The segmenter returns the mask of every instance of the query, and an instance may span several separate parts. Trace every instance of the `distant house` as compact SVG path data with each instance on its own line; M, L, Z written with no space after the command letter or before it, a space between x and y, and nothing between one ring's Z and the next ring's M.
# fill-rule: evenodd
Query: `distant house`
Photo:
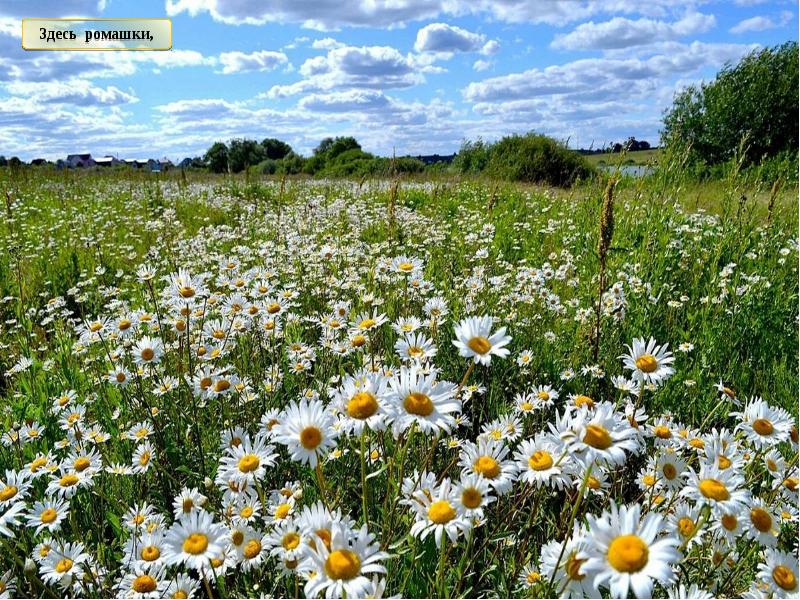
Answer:
M98 158L94 159L97 166L102 167L108 167L116 165L121 163L121 161L115 157L111 156L104 156L106 157Z
M173 163L168 158L164 157L164 158L157 160L155 167L151 170L158 171L165 171L170 169L174 167Z
M149 167L149 161L144 159L124 159L124 163L131 167L136 168L144 168Z
M66 163L69 168L83 168L95 166L95 162L90 153L86 153L84 154L72 154L68 155L66 159Z
M42 165L49 164L47 160L43 158L37 158L32 160L31 161L30 165Z
M178 167L182 169L188 168L192 166L193 159L189 157L185 158L179 162Z

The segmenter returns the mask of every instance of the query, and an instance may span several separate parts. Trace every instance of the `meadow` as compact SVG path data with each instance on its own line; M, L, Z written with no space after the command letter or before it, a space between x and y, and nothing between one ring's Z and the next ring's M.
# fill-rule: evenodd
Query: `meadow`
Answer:
M178 173L150 174L0 169L4 221L0 226L0 596L7 597L681 597L798 597L798 214L796 186L760 184L733 171L726 179L699 185L681 176L680 167L642 179L602 179L565 190L456 179L363 181L285 180Z

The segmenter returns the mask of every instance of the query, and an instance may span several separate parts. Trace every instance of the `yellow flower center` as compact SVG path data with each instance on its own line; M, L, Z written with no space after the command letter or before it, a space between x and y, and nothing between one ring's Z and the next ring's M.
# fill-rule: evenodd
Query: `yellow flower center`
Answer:
M202 554L208 547L208 538L205 534L199 533L191 533L184 541L182 545L183 551L189 554L196 555Z
M448 522L455 518L456 514L455 510L449 502L445 500L438 500L431 504L428 510L428 518L434 523L439 524L443 524Z
M688 444L692 447L696 449L702 449L706 446L703 440L695 437L689 440Z
M583 440L584 443L594 448L603 450L606 449L612 445L612 439L608 431L604 426L597 424L591 424L586 427L586 429Z
M179 589L175 591L171 597L172 599L183 600L188 598L187 592L181 589Z
M244 557L249 560L255 558L261 552L262 546L259 540L255 539L251 539L246 543L242 552Z
M250 473L258 469L260 465L260 459L257 455L253 454L245 454L238 462L238 468L241 472L246 473Z
M655 436L661 439L668 439L672 437L672 434L669 428L663 425L659 425L655 427L654 432Z
M486 354L490 350L492 346L490 342L486 337L481 336L477 336L472 338L467 342L467 346L476 353L481 355Z
M721 522L724 528L729 531L733 531L737 528L738 520L736 516L732 514L726 514L721 517Z
M797 579L792 570L792 569L784 565L778 565L773 569L772 574L773 578L777 585L783 589L789 591L794 591L797 587Z
M361 391L357 393L348 401L346 409L349 416L356 419L364 420L374 415L379 409L376 397L368 391Z
M730 459L723 455L719 455L718 458L718 464L720 469L723 470L728 469L731 465L732 464Z
M195 291L192 287L188 286L182 286L179 291L180 296L186 299L193 297L195 295Z
M654 356L650 354L644 354L635 360L636 367L641 371L645 373L651 373L657 370L658 366L658 362Z
M767 511L759 507L754 507L750 512L751 521L758 531L764 533L769 531L772 527L772 518Z
M533 405L531 403L526 401L520 404L520 409L523 411L529 411L533 409Z
M580 581L585 578L585 574L579 572L582 565L585 561L584 559L577 559L575 554L573 552L567 560L564 567L567 575L571 580Z
M784 479L783 483L784 487L785 487L791 491L795 491L800 483L799 479L795 477L791 477Z
M667 463L663 465L662 471L666 479L671 480L675 479L677 475L677 469L672 463Z
M43 467L47 464L47 457L40 457L33 460L30 466L30 470L33 474L37 472Z
M59 480L59 485L62 487L69 487L73 486L77 484L79 480L78 476L74 474L69 474L62 476Z
M540 581L541 577L540 573L536 572L531 572L526 575L526 579L527 583L532 585Z
M730 498L730 494L726 486L720 481L716 479L708 478L710 479L704 479L699 482L699 490L704 497L718 501L725 501Z
M398 269L404 272L409 272L413 270L413 264L409 262L403 262L398 264Z
M149 575L143 574L136 577L133 582L132 585L133 590L138 593L149 593L154 591L157 587L157 583L155 579Z
M3 488L0 492L0 501L7 501L17 495L18 491L17 487L12 485L8 485Z
M243 518L248 519L253 515L253 508L250 506L244 506L240 511L239 515Z
M368 318L361 321L358 326L361 329L368 329L376 325L376 321L372 318Z
M596 478L595 477L590 475L588 478L587 483L587 487L590 489L595 490L600 489L601 485L600 481Z
M280 303L279 305L277 302L273 302L267 306L267 312L270 314L275 314L281 311Z
M56 520L57 516L57 512L52 508L48 507L40 514L40 518L41 522L47 524L51 523Z
M418 392L412 392L406 396L403 402L403 406L406 411L411 414L421 416L428 416L433 412L434 406L430 398L425 394Z
M501 471L501 469L497 461L493 457L486 455L481 456L474 462L473 467L474 471L479 474L488 479L493 479L499 475Z
M293 550L299 546L301 537L295 532L290 532L285 534L282 538L281 543L283 548L287 550Z
M55 571L59 573L64 573L68 571L72 568L73 564L72 560L68 558L63 558L56 563L55 567Z
M683 537L687 537L692 534L695 528L695 522L691 518L687 517L681 517L678 521L678 529L680 533Z
M244 539L244 534L241 530L236 530L231 534L231 539L234 545L238 547L243 543Z
M291 505L287 503L283 503L278 506L275 511L274 516L276 519L280 520L285 519L291 509Z
M465 488L462 493L461 499L464 506L469 509L474 509L480 506L483 498L481 492L477 489L473 487Z
M590 408L594 407L594 402L592 398L588 396L584 395L578 395L573 402L576 407L586 406Z
M361 562L357 554L349 550L336 550L331 552L325 562L324 567L326 573L331 579L342 580L349 580L355 578L360 573Z
M656 479L654 475L649 473L643 476L642 481L646 487L651 487L656 484Z
M300 441L302 446L307 450L314 450L319 446L322 440L322 433L319 428L312 426L307 426L300 433Z
M141 455L139 459L139 462L140 466L146 466L149 462L151 457L151 453L148 451L144 451Z
M620 572L633 573L638 572L644 568L648 561L649 551L647 546L642 539L635 535L622 535L615 538L608 547L607 557L609 562L613 568Z
M140 357L145 361L149 361L153 360L155 354L153 349L151 348L144 348L141 352Z
M544 450L537 450L528 458L528 463L531 469L535 471L544 471L550 469L553 465L553 459L550 453Z
M145 546L141 551L141 556L142 560L149 562L157 560L161 555L159 547L152 546Z
M774 430L773 424L768 419L760 418L754 421L752 425L754 431L758 434L762 436L768 436L772 434Z

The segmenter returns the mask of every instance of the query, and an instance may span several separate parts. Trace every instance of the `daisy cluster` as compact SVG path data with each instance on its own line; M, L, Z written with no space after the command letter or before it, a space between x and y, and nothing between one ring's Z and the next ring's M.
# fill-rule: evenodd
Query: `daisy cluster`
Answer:
M651 408L693 344L670 345L647 337L616 346L617 361L566 367L557 380L538 382L530 367L545 348L517 348L513 342L535 327L546 343L556 337L542 322L548 319L614 327L636 303L657 303L661 292L642 279L640 265L626 265L595 305L578 301L579 258L565 248L539 267L509 263L478 249L468 269L447 283L433 280L427 246L445 242L447 232L416 211L397 206L396 220L426 236L399 249L390 243L364 241L377 209L362 201L333 200L309 193L300 209L245 215L242 225L212 227L138 263L130 286L100 290L93 280L67 296L52 298L35 317L52 340L48 365L23 355L6 375L21 390L41 392L43 409L36 420L15 421L2 434L0 485L0 598L26 593L48 596L146 598L273 594L354 598L408 593L413 567L402 561L438 560L429 593L463 595L483 568L476 556L499 556L499 566L519 594L541 597L705 597L737 595L780 598L798 596L798 430L792 415L759 396L746 398L722 380L713 391L715 406L699 425ZM719 294L704 303L757 294L765 282L752 277L734 284L734 264L719 274ZM700 214L675 234L679 259L696 231L718 226L713 218ZM55 379L50 388L36 387L35 368L58 373L60 363L75 366L73 378ZM280 236L240 238L260 218L272 221ZM463 234L467 245L496 236L494 225L483 224ZM501 399L489 382L496 377L511 381ZM552 220L544 229L564 226L566 244L580 233ZM207 190L212 209L224 192Z

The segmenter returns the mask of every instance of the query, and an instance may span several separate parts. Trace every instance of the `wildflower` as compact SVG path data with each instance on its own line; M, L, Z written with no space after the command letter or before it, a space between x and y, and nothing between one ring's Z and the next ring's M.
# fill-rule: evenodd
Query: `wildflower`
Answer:
M460 356L473 359L476 364L490 365L492 355L501 358L507 357L510 352L506 347L512 339L506 335L506 327L501 327L492 335L491 331L493 320L489 315L481 317L469 317L461 321L455 328L455 337L453 344L458 348Z

